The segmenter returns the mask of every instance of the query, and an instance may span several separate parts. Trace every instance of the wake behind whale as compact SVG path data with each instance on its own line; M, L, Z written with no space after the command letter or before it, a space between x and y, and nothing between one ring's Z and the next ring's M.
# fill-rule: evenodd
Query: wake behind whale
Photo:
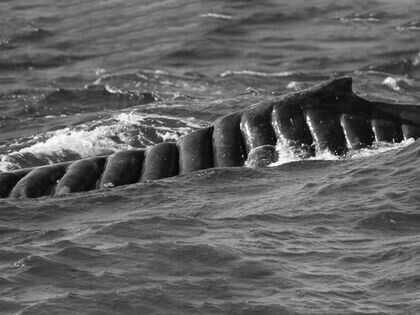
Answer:
M366 100L352 92L352 78L346 77L332 80L299 92L285 95L272 101L259 103L243 111L230 114L219 118L209 127L200 129L180 138L177 142L165 142L154 145L145 150L141 149L121 151L108 156L102 156L44 166L31 169L25 169L0 174L0 197L33 198L45 196L56 196L74 192L88 191L94 189L111 187L164 178L215 167L265 166L277 161L276 145L303 159L319 156L327 152L336 156L345 156L349 151L369 147L378 142L398 143L406 139L420 137L420 106L404 104L393 104Z

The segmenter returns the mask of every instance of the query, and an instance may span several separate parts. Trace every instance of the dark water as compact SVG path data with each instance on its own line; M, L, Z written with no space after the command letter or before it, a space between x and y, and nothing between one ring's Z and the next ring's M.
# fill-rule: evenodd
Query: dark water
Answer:
M0 314L419 314L420 306L420 142L407 141L401 145L380 145L339 160L327 156L319 160L300 161L283 153L277 166L261 169L235 168L207 170L163 180L59 198L24 201L0 200ZM283 93L297 90L336 76L352 75L356 92L389 101L420 104L420 2L414 0L388 1L257 1L243 0L186 1L182 0L150 1L0 0L0 170L6 170L80 158L174 139L209 123L220 116Z

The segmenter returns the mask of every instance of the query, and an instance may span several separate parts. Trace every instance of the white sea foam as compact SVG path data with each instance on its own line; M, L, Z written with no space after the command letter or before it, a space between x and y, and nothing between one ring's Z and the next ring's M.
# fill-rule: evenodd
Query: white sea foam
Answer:
M404 76L395 77L387 76L382 83L385 86L395 91L401 91L404 86L408 88L413 86L414 85L414 81ZM418 61L413 60L413 64Z
M7 160L7 155L2 155L0 158L0 172L6 172L10 170L15 169L17 166L12 162Z
M275 162L270 164L269 166L276 166L288 163L299 160L301 159L298 156L293 153L293 151L288 145L284 144L286 142L278 141L276 145L276 150L278 154L278 160Z
M395 78L391 77L386 77L382 83L385 87L386 86L395 91L400 91L401 89L399 85L398 84L398 80Z
M220 74L221 77L225 77L235 75L248 75L252 76L269 77L288 77L293 75L297 73L293 72L287 71L282 72L278 72L270 73L247 70L234 71L228 70Z
M119 128L115 126L101 126L95 128L92 130L74 130L67 128L56 131L49 139L44 142L37 143L29 147L22 149L18 152L23 153L27 152L35 154L40 154L57 153L67 151L71 151L76 152L83 157L90 156L103 153L105 151L113 151L121 149L127 149L131 146L124 144L118 144L111 140L111 138Z
M361 12L363 13L355 13L342 17L338 19L342 22L365 22L376 23L381 21L381 17L378 14L366 12Z
M386 152L391 150L395 150L403 148L411 144L415 141L412 137L399 143L374 142L370 147L355 150L351 150L344 156L338 156L333 154L327 150L320 152L316 152L316 156L308 158L305 160L329 160L352 159L357 159L364 158ZM279 156L279 160L269 165L271 167L280 165L292 162L304 160L304 159L293 154L293 151L289 148L281 144L277 144L276 148Z
M303 87L303 83L301 82L294 81L290 81L286 87L288 89L297 91L302 89Z
M408 139L403 141L399 143L395 143L377 142L373 143L372 147L368 148L365 148L358 150L351 151L348 155L348 157L355 159L368 157L374 155L392 150L400 149L405 147L411 144L415 141L412 137Z
M220 19L228 20L232 20L233 18L232 16L224 14L211 13L208 13L200 15L200 17L206 17Z
M205 122L192 118L180 118L173 116L130 112L128 113L120 113L113 116L106 120L93 122L89 125L81 125L75 128L66 128L34 136L28 145L18 141L13 145L22 148L6 155L0 155L0 171L5 171L22 166L14 164L18 157L26 154L30 154L41 157L45 160L55 163L60 156L63 160L69 152L84 157L106 154L120 150L125 150L133 148L133 143L145 145L153 144L156 139L157 142L170 140L175 141L181 136L189 133L193 130L204 126ZM149 128L152 130L150 135L145 135L143 131ZM49 156L55 159L50 161Z
M352 18L340 18L340 21L345 22L351 21L356 22L380 22L381 20L377 18L373 17L361 18L363 17L356 17Z
M106 73L106 69L102 68L97 68L95 71L95 75L98 76L104 75Z
M156 114L148 113L140 113L132 111L128 113L121 113L113 117L116 119L116 120L130 124L137 124L143 122L147 119L152 119L157 120L161 119L175 121L188 127L193 128L201 128L206 123L193 117L177 117L173 116ZM165 107L164 105L160 107Z

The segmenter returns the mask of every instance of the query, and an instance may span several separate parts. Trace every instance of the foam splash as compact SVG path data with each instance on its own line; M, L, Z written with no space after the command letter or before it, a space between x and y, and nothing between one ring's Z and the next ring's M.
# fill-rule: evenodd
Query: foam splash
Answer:
M354 12L354 13L338 18L340 21L346 23L351 22L355 22L376 23L380 22L385 18L386 18L383 13L379 12Z
M269 167L276 166L296 161L303 159L298 156L298 155L294 153L292 148L284 143L286 142L278 141L276 145L276 150L278 154L278 160L275 162L270 164Z
M350 151L347 155L346 158L350 158L355 159L363 158L375 155L389 151L393 150L397 150L406 147L416 141L412 138L410 138L398 143L376 142L373 143L371 147L359 149L359 150Z
M296 81L291 81L287 84L286 88L290 90L298 91L303 89L305 87L304 83Z
M82 158L95 155L108 154L114 151L126 149L130 149L132 147L125 143L118 143L112 140L116 128L108 126L101 126L90 130L78 130L67 128L48 133L39 138L47 137L47 140L39 142L6 155L1 156L0 167L0 171L6 171L17 168L31 166L29 161L29 165L24 165L28 160L38 164L45 162L49 164L54 162L67 160L67 157L72 156L78 158Z
M233 18L232 16L223 14L211 13L208 13L200 15L200 17L205 17L219 19L228 20L232 20Z
M297 154L293 148L280 142L276 143L276 148L278 155L278 160L275 162L270 164L269 167L277 166L293 162L305 160L336 160L343 159L343 156L338 156L334 154L327 150L321 151L317 151L315 156L306 158L301 155Z
M399 85L398 84L398 80L392 77L386 77L382 83L385 87L386 86L395 91L400 91L401 89Z
M405 88L412 87L414 84L413 80L409 79L405 77L394 77L388 76L390 77L386 77L381 84L393 90L398 92L402 90L402 88L407 87Z
M339 156L332 154L329 150L323 151L317 151L314 157L307 158L303 158L293 153L293 149L279 142L276 146L276 149L278 153L279 159L275 162L270 164L269 167L277 166L293 162L305 160L332 160L355 159L359 159L368 157L383 153L388 151L400 149L406 147L411 144L415 141L412 137L399 143L375 142L369 147L364 148L356 150L349 150L345 156Z
M206 123L193 118L182 118L164 115L131 112L116 114L108 119L78 126L74 128L66 128L35 136L29 141L22 139L23 143L16 142L8 147L24 147L10 153L0 156L0 171L6 171L17 168L34 166L47 163L54 163L71 159L108 154L121 150L126 150L138 147L143 147L164 141L175 141L180 137L202 127Z
M221 77L224 77L236 75L247 75L251 76L268 77L287 77L292 76L296 74L295 72L287 71L270 73L247 70L235 71L228 70L220 74Z

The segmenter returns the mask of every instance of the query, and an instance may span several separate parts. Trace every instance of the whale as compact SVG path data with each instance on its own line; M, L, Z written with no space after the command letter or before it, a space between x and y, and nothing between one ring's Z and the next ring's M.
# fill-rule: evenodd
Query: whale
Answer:
M18 199L61 196L71 193L102 189L171 177L216 167L264 167L275 161L277 154L275 149L278 144L302 158L309 158L327 152L337 156L344 156L350 151L372 146L375 142L397 143L407 139L420 137L420 106L415 104L403 104L369 100L357 94L352 90L352 77L339 77L316 85L301 91L285 94L242 110L218 118L210 126L196 130L180 138L175 142L162 142L144 149L134 149L116 152L107 156L92 157L70 162L66 162L0 173L0 198L14 198Z

